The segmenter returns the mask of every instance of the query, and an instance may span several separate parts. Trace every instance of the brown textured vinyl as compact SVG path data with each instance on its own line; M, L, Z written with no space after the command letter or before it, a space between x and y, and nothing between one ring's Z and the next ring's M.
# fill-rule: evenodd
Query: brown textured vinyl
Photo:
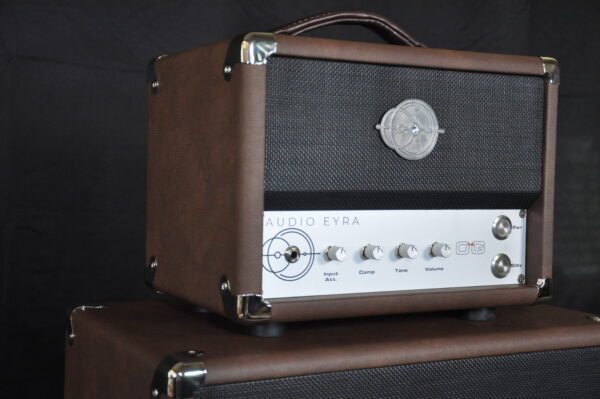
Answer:
M555 174L556 134L558 95L559 85L546 83L545 129L544 167L543 178L543 190L541 194L528 211L527 224L527 255L526 259L528 284L535 284L538 278L552 278L553 234L554 206Z
M277 46L277 54L289 56L382 64L400 65L441 69L528 75L544 75L543 67L539 57L474 52L380 44L344 41L325 39L276 35Z
M204 305L214 312L223 312L218 286L222 276L227 275L234 293L261 293L261 263L262 235L265 93L266 69L237 64L231 81L227 82L223 79L223 62L228 42L221 43L162 58L155 63L160 84L157 94L149 95L149 135L147 227L147 257L157 256L158 266L154 282L155 287L192 303Z
M322 319L334 317L339 318L432 311L443 310L476 308L483 306L503 306L534 303L537 297L538 291L536 287L520 286L506 286L504 287L487 287L461 288L399 292L342 295L323 297L295 298L271 300L274 321L297 321Z
M451 313L437 313L292 324L282 338L256 338L241 334L220 318L201 316L158 302L110 304L103 309L75 313L73 317L75 341L73 346L67 346L66 385L66 398L143 398L148 396L155 367L166 354L192 349L204 351L207 370L206 384L218 384L347 370L485 356L592 346L600 346L600 323L592 322L585 313L544 305L499 308L496 321L472 322L459 319Z

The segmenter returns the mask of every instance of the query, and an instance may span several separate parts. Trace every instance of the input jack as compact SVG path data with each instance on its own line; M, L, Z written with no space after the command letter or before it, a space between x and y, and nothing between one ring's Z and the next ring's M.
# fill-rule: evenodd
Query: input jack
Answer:
M299 248L296 246L289 246L285 251L284 256L287 262L292 263L294 263L298 261L301 255Z

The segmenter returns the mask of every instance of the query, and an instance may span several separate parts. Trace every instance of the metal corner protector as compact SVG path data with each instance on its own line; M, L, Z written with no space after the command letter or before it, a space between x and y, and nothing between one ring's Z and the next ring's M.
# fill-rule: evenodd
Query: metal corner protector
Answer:
M269 57L277 52L277 43L274 34L262 32L252 32L244 35L240 48L240 62L243 63L255 65L262 65L266 64Z
M155 277L158 267L158 261L156 256L152 255L149 260L144 270L144 281L147 287L158 293L160 293L154 286L154 281Z
M549 299L552 295L552 279L548 277L544 278L539 278L536 283L536 286L538 290L538 299L542 300L543 299Z
M101 309L105 307L101 305L95 306L85 305L75 307L70 313L69 316L69 322L67 325L67 337L69 345L73 345L76 337L74 326L73 315L77 312L83 312L89 309Z
M540 57L542 61L543 70L546 81L552 84L559 84L560 82L559 64L557 60L551 57Z
M158 61L168 56L164 54L153 59L148 63L147 72L147 76L146 80L150 85L152 94L156 94L158 91L160 86L160 82L158 78L158 74L156 69L156 65Z
M204 384L206 378L207 372L206 366L203 359L204 355L203 351L190 350L179 352L168 355L160 361L155 371L150 389L150 399L162 398L167 399L191 399L199 397L199 391Z
M226 80L230 79L234 66L238 63L257 65L263 65L267 64L268 58L277 52L277 42L273 33L263 32L251 32L244 35L241 35L233 39L230 44L227 52L223 69L224 76Z
M226 315L231 319L242 324L252 324L264 322L268 322L271 318L271 304L262 298L262 295L254 294L246 294L234 295L231 291L231 286L225 275L221 280L220 285L220 291L223 305Z

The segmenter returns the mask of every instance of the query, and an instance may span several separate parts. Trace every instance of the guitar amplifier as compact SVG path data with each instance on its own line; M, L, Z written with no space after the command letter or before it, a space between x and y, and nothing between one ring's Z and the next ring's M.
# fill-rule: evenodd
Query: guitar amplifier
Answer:
M316 15L266 33L249 33L234 39L155 59L149 67L149 128L147 249L149 278L154 288L240 322L250 324L533 303L549 295L551 280L556 113L559 79L557 62L553 58L428 49L386 18L372 13L341 12ZM373 44L298 36L304 32L335 23L361 24L381 34L389 44Z

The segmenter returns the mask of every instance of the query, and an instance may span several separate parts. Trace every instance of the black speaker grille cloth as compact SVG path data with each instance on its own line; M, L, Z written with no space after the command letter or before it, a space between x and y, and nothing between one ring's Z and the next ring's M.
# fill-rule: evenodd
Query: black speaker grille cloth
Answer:
M527 208L541 191L544 106L544 82L542 77L467 72L282 57L273 57L267 66L266 153L265 176L265 209L311 209L522 208ZM385 145L376 126L386 111L407 99L421 99L432 107L445 134L441 134L433 151L424 159L413 161L405 160Z
M291 399L340 398L352 399L377 398L589 398L598 398L600 390L600 347L529 353L407 365L320 374L242 383L203 387L200 397L208 399L231 398Z

